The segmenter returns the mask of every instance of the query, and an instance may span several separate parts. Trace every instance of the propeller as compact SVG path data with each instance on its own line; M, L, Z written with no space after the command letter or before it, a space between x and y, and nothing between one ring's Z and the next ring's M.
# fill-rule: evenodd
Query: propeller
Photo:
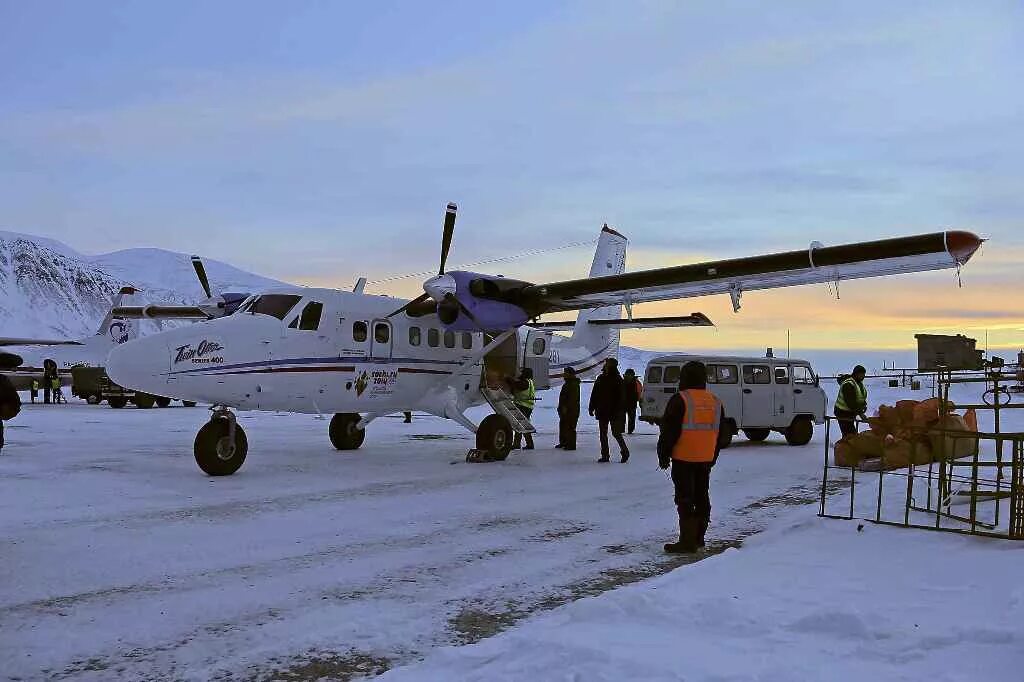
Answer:
M204 264L198 255L191 256L191 261L201 285L207 298L212 298L212 294L208 278L206 273Z
M445 274L445 267L452 243L457 212L457 205L452 202L448 202L446 209L443 225L439 272L439 277ZM425 292L388 315L387 317L390 318L406 312L412 313L422 308L422 304L431 298L431 293Z

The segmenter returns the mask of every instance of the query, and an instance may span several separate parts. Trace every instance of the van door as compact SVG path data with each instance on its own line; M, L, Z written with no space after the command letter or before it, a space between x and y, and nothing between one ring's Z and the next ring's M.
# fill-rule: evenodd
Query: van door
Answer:
M782 428L790 425L794 411L794 402L791 383L792 379L790 367L784 364L776 364L773 369L774 397L774 403L775 413L774 426Z
M754 427L771 428L774 424L774 412L775 388L773 384L771 365L767 363L751 363L742 365L742 414L739 425L744 428Z
M823 423L826 409L827 398L818 384L818 380L811 368L805 365L792 365L791 374L794 402L794 413L812 415L815 422L819 424Z

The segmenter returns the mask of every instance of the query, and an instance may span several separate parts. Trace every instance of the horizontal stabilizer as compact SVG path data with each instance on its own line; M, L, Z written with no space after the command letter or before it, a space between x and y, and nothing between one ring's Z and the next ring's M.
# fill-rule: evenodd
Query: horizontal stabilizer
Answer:
M603 319L596 319L588 321L589 325L619 329L636 329L659 328L714 326L714 324L705 314L697 312L687 316L675 316L609 320ZM530 328L557 331L574 329L575 321L556 321L530 324Z
M33 339L29 338L20 338L0 337L0 346L79 346L84 344L80 341L70 340Z

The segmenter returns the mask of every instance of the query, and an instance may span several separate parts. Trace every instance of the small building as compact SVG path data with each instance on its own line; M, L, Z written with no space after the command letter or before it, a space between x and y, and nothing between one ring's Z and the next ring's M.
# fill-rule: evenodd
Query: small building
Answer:
M918 371L935 371L940 369L957 370L980 370L984 368L984 356L983 351L976 349L976 340L962 335L949 335L915 334L918 347Z

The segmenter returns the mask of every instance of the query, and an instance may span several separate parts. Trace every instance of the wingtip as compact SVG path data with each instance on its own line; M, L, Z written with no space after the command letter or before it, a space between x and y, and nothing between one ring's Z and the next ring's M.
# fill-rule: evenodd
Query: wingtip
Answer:
M961 264L968 262L986 240L971 232L959 230L946 231L946 243L947 251Z

